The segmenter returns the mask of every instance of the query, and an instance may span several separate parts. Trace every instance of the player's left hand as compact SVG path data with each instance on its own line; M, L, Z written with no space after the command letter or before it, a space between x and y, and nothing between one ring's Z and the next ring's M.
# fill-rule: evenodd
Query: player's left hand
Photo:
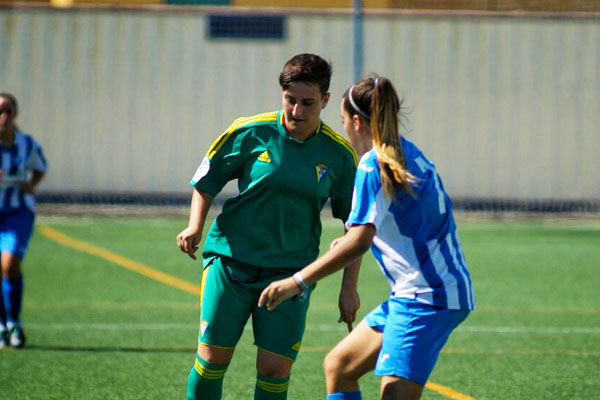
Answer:
M21 183L20 186L21 189L24 193L33 194L35 189L35 186L29 182L23 182L25 183Z
M299 289L295 282L293 276L288 278L273 282L262 291L258 301L258 306L262 308L265 304L270 312L275 309L281 302L300 293Z
M347 325L348 332L351 332L353 328L353 322L355 321L357 312L360 307L360 297L356 289L357 288L348 288L343 286L340 294L338 304L340 312L340 316L337 322L345 322Z

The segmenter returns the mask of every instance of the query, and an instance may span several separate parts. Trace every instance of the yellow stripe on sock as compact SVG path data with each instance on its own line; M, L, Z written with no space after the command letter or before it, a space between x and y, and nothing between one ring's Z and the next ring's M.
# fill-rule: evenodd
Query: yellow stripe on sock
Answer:
M284 392L288 390L289 382L289 381L282 383L279 384L267 382L262 380L257 380L257 386L261 389L267 392L274 393L280 393Z
M227 368L221 370L217 370L211 369L201 364L199 360L196 359L195 362L194 367L197 373L202 377L206 379L222 379L224 376Z

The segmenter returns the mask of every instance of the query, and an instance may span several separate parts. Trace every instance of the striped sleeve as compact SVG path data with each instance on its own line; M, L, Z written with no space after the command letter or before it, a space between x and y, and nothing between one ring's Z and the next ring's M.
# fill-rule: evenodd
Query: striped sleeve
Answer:
M352 209L346 225L348 227L352 225L358 225L373 224L378 231L385 214L389 206L391 199L383 193L381 185L381 179L379 175L379 169L374 156L374 152L369 152L364 155L359 164L356 175L352 204Z
M30 171L33 170L38 171L45 172L47 168L47 163L44 155L42 149L36 141L31 138L30 149L28 149L26 157L25 168Z

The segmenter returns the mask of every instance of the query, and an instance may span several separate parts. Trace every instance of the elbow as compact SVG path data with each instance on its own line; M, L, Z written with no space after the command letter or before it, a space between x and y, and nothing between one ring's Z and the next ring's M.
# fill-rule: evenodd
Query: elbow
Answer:
M356 253L355 256L360 256L369 250L371 246L376 232L374 226L370 224L366 224L368 225L363 225L354 227L349 231L354 249Z
M356 248L358 253L357 256L361 256L370 249L372 242L372 240L368 240L362 239L356 242Z

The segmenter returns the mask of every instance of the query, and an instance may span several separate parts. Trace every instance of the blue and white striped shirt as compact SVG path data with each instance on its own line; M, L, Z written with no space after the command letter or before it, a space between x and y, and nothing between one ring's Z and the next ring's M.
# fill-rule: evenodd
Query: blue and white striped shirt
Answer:
M371 224L377 229L371 248L373 254L392 289L392 296L415 299L420 302L441 308L469 310L474 309L474 295L471 279L457 234L451 203L434 166L412 142L401 137L407 168L418 181L412 185L415 198L400 188L396 188L396 201L384 194L377 157L373 148L361 158L356 174L352 210L346 226Z
M40 146L31 136L15 130L15 141L13 145L9 147L5 147L0 143L0 212L4 212L25 207L29 209L33 212L35 208L35 200L32 194L24 193L21 189L21 185L29 180L31 171L35 170L44 172L46 169L46 161Z

